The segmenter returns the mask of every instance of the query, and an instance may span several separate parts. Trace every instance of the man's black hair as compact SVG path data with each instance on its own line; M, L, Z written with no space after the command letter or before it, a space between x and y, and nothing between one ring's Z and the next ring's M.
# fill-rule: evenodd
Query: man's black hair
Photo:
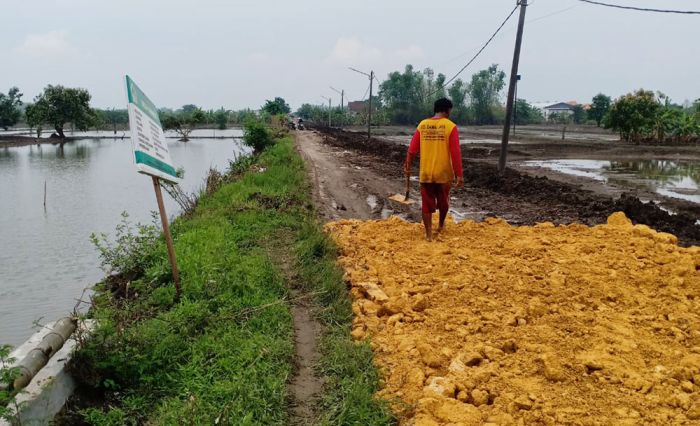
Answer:
M453 108L453 104L452 103L449 99L445 98L441 98L441 99L436 100L434 104L434 112L435 114L440 113L447 113Z

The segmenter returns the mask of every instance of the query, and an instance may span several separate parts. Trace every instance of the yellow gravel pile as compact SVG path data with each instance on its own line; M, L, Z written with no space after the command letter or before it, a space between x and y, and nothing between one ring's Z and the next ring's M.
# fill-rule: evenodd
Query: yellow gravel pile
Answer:
M693 423L700 421L700 247L680 248L674 236L631 223L621 212L610 216L607 225L588 227L581 225L556 226L546 223L530 227L514 227L499 219L451 224L435 242L423 241L422 226L393 218L382 221L339 221L326 226L341 250L341 262L355 298L353 335L357 340L370 338L384 380L379 396L390 400L404 425L557 424L603 425Z

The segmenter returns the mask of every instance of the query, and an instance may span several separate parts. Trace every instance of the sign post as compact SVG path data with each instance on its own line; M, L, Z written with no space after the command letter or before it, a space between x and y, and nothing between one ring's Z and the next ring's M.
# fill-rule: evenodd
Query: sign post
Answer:
M164 205L160 183L160 179L173 183L179 183L177 172L172 163L156 106L134 82L127 74L126 83L128 102L128 112L134 158L138 172L151 176L158 206L176 290L176 300L180 300L181 292L181 287L174 246Z

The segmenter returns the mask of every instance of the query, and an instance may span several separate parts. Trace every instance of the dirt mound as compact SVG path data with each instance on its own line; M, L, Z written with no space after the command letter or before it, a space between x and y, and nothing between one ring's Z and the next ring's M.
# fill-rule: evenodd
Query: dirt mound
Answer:
M602 226L540 224L532 227L514 227L499 219L451 224L435 243L422 241L422 226L394 218L384 221L342 221L326 225L341 250L341 261L355 296L353 334L358 340L370 337L384 380L380 396L390 399L403 424L427 425L450 424L665 424L700 421L700 247L680 248L672 234L658 233L643 225L634 225L620 212Z
M604 223L609 215L617 211L623 211L634 223L645 224L661 231L671 233L679 237L681 243L685 245L700 245L700 225L695 223L700 217L700 206L691 207L673 216L653 203L644 203L632 195L626 194L617 199L596 194L578 187L543 177L534 176L508 168L504 176L500 175L495 164L475 159L492 157L499 154L483 148L463 148L463 164L465 183L465 188L455 192L455 195L470 193L482 196L487 192L508 196L509 201L501 210L494 208L493 214L501 216L513 210L518 201L541 207L542 214L526 214L519 223L532 224L543 221L551 221L555 223L568 223L575 221L590 225ZM329 128L317 128L323 133L325 143L372 155L377 157L377 167L389 175L398 176L402 174L400 164L405 160L406 146L373 137L369 142L366 135Z

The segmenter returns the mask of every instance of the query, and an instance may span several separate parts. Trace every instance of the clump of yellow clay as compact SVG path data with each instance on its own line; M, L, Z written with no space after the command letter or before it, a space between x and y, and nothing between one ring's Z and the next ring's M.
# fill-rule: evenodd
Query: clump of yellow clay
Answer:
M384 381L379 396L390 400L403 425L556 424L668 424L700 421L700 247L680 248L674 235L659 233L644 225L634 225L621 213L615 213L604 226L542 224L517 228L497 219L475 222L450 223L435 242L424 241L422 226L395 218L379 221L343 220L325 226L340 248L340 262L352 287L354 317L352 334L356 340L370 339Z

